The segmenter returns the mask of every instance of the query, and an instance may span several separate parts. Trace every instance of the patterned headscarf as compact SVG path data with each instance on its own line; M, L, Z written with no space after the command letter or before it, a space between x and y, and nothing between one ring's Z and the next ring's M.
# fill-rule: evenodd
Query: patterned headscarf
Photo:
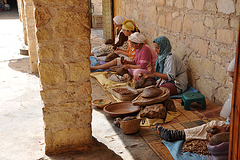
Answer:
M163 73L164 65L165 60L167 56L171 53L171 47L172 49L170 42L168 38L164 36L161 36L159 37L155 39L154 39L153 43L156 43L159 47L159 53L158 53L155 67L155 71L161 73Z
M138 32L138 29L135 23L131 20L125 20L122 24L122 28L126 30L130 30L136 32Z

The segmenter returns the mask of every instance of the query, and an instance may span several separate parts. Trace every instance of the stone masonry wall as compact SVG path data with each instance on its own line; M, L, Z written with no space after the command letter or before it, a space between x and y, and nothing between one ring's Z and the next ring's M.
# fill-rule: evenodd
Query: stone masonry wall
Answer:
M189 82L209 99L221 105L225 102L233 86L230 78L227 73L227 68L229 63L235 55L239 20L240 6L240 0L122 0L121 6L122 15L136 22L142 33L144 33L152 46L153 39L159 36L164 35L170 39L173 48L172 52L177 54L184 62L188 70Z
M41 96L44 103L43 111L45 126L45 134L46 154L54 154L69 151L87 149L92 142L91 118L92 120L91 97L90 70L89 52L90 54L90 24L88 0L70 0L66 1L62 0L33 0L35 8L36 29L36 33L38 49L40 78L42 86Z
M34 10L34 6L32 0L24 0L24 7L26 26L27 36L28 46L29 58L30 66L32 73L38 73L38 60L36 44L35 26L35 20L33 10Z

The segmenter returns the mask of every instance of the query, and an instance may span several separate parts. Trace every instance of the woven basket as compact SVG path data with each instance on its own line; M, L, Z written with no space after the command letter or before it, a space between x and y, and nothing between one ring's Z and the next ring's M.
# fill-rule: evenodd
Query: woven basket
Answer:
M111 101L107 99L96 99L98 100L94 100L92 103L92 105L101 109L103 109L106 105L111 104Z
M132 119L134 120L125 121L121 121L120 126L120 127L122 130L124 134L132 134L138 132L140 128L140 123L141 119Z

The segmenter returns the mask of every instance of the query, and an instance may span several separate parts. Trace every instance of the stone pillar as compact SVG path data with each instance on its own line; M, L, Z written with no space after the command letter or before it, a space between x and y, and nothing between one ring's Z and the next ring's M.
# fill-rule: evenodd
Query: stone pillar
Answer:
M22 17L24 9L23 8L23 0L17 0L18 4L18 8L19 18L22 23Z
M21 11L22 10L21 14L22 12L21 16L23 24L23 28L24 38L24 42L26 46L28 44L27 39L27 35L26 20L27 20L25 12L25 7L23 6L25 6L24 2L25 4L24 0L22 0L21 7L22 7Z
M45 125L45 151L47 155L60 153L70 151L87 149L92 142L92 137L91 122L92 118L91 97L90 70L90 63L89 59L90 49L90 31L91 33L90 22L88 0L33 0L35 8L36 32L39 61L39 71L42 87L41 96L44 103L43 113Z
M26 17L26 24L27 34L28 48L29 56L30 66L32 73L38 73L38 59L36 47L36 43L35 26L35 20L33 10L34 12L34 6L32 0L24 0L24 14Z

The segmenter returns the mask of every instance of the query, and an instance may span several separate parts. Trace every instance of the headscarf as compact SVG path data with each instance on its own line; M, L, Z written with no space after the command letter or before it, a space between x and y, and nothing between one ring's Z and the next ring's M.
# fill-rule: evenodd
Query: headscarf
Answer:
M230 63L228 67L228 71L230 72L234 72L235 62L235 57Z
M135 43L139 43L137 44L141 43L145 43L144 42L146 39L144 35L138 32L136 32L134 33L129 36L129 40Z
M136 32L138 32L138 29L135 23L131 20L126 20L121 24L123 25L122 28L126 30L130 30Z
M155 67L155 71L161 73L163 73L164 65L166 57L171 53L171 47L172 49L170 42L168 38L164 36L161 36L159 37L155 39L154 39L153 43L156 43L159 47L159 53L158 53Z
M114 22L118 25L122 25L122 24L125 20L126 19L122 16L115 16L113 19Z

